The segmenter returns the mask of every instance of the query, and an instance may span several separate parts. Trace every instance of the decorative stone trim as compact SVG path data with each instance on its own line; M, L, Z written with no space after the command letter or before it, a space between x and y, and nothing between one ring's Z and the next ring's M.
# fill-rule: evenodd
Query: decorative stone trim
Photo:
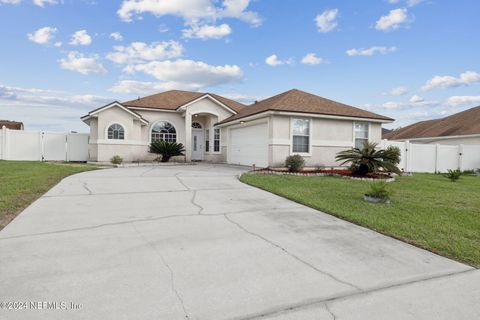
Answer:
M268 171L250 171L249 173L255 174L268 175L277 175L300 176L330 176L339 177L352 180L367 181L377 181L394 182L396 178L392 177L384 179L378 178L377 179L373 178L367 178L347 176L334 173L310 173L294 172L290 172Z

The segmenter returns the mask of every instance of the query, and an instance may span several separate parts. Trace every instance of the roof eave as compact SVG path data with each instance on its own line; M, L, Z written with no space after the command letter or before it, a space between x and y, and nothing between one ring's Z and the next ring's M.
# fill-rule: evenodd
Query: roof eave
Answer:
M312 113L291 111L271 110L264 110L253 114L238 118L230 120L227 119L214 125L217 126L226 126L267 116L274 115L296 116L301 115L306 117L319 118L332 119L366 121L380 123L391 123L396 120L389 118L375 118L359 117L351 116L333 115L317 113Z

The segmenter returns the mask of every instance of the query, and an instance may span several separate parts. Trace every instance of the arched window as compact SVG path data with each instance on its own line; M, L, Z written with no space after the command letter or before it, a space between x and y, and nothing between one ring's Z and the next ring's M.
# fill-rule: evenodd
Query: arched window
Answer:
M202 125L198 122L192 122L192 128L197 129L202 129Z
M107 138L110 139L120 140L124 140L125 134L124 127L119 124L112 124L108 129L107 134Z
M174 126L170 123L166 121L161 121L154 125L152 129L151 138L152 141L158 141L158 140L170 142L176 142L176 130Z

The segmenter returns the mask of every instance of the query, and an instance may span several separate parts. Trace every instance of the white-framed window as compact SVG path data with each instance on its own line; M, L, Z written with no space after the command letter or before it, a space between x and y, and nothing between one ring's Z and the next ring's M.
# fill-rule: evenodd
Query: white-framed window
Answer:
M213 143L214 141L213 151L216 152L220 152L220 128L215 128L214 131L214 136Z
M310 153L310 127L311 123L309 119L291 119L292 131L292 153L302 153L306 154Z
M113 124L109 126L107 130L107 137L108 139L119 140L124 140L125 138L125 131L122 125L118 124Z
M210 131L211 130L207 129L205 131L205 151L208 152L209 152L210 148Z
M202 125L198 122L192 122L192 128L195 129L202 129Z
M177 136L175 127L169 122L165 121L160 121L153 126L151 134L151 141L159 141L176 142L176 140Z
M365 143L368 142L369 134L369 124L367 123L361 122L357 122L355 123L354 124L354 142L355 148L362 149Z

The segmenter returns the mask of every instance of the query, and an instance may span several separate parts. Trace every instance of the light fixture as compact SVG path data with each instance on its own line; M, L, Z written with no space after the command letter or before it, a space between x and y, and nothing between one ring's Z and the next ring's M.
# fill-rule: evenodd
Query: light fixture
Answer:
M245 124L245 121L240 121L240 124L243 125Z
M198 117L198 114L195 114L194 117Z

